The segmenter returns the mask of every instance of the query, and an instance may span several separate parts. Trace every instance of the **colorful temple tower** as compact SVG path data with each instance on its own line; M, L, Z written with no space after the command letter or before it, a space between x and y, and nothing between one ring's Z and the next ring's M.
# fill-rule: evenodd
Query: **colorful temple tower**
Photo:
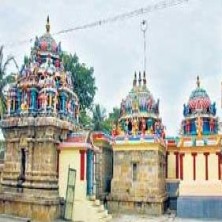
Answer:
M164 204L166 199L165 178L165 158L164 127L161 119L159 116L159 100L155 101L146 84L146 77L144 71L142 80L140 72L138 80L136 73L133 83L133 87L126 98L121 103L121 115L119 119L118 129L113 131L114 140L113 149L113 178L111 184L111 193L108 198L108 205L111 212L143 213L152 214L162 214L164 210Z
M183 110L184 118L181 125L181 137L174 143L168 141L167 154L168 169L167 170L167 183L169 188L178 187L175 191L176 196L178 196L177 203L177 215L180 217L203 218L222 218L222 213L218 210L222 205L222 194L221 171L221 137L218 133L218 125L219 121L216 115L216 103L212 103L205 89L201 88L199 77L197 77L197 87L192 92L187 104L185 104Z
M67 137L67 133L76 131L78 124L78 111L79 107L77 95L73 92L73 87L70 73L66 72L61 61L61 43L57 44L50 33L50 26L48 17L46 27L46 33L41 38L36 37L34 45L31 50L30 59L26 61L18 75L15 83L9 88L7 96L7 113L1 121L1 126L6 143L5 160L1 183L4 191L0 194L0 209L1 213L10 214L25 217L29 217L39 221L51 221L60 216L60 202L58 190L58 156L57 147L60 142Z

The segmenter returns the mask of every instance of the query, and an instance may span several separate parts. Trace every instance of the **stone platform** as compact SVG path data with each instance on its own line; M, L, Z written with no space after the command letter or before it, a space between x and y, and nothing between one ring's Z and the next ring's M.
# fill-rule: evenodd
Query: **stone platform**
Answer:
M171 213L173 214L166 214L159 216L141 215L127 215L121 214L113 215L113 220L112 218L111 222L207 222L205 221L214 222L218 222L222 220L210 220L192 219L188 219L180 218L176 217L175 213Z
M59 199L53 199L55 198L49 199L39 198L28 196L21 194L15 195L14 193L13 195L4 193L5 194L0 194L0 212L1 214L12 215L19 217L26 218L32 218L36 221L40 221L49 222L59 218L60 214L60 203Z
M109 212L114 213L112 212L118 213L122 213L133 214L137 213L138 214L160 215L164 213L165 207L165 201L164 199L161 201L153 202L155 201L150 202L146 202L128 201L118 201L114 200L108 201L108 208Z

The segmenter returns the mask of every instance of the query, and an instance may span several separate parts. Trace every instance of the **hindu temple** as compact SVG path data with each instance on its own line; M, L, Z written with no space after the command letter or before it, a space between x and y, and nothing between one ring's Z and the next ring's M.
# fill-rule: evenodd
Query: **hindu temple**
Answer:
M169 139L167 143L167 161L168 165L166 175L167 186L170 202L170 207L176 209L178 217L203 218L213 219L218 218L222 218L221 210L217 210L222 206L222 201L221 166L221 136L218 132L219 126L219 120L216 114L216 103L212 102L206 90L201 87L199 76L197 77L196 88L191 93L188 102L184 104L183 111L184 118L181 124L181 135L175 140Z
M79 105L77 96L73 91L72 79L70 73L65 71L61 57L62 53L61 44L56 42L50 33L50 26L48 17L46 27L46 33L40 37L35 39L28 61L25 62L17 76L15 83L9 88L7 96L7 112L1 122L1 126L6 143L5 158L4 168L1 182L3 190L0 196L0 209L1 213L32 218L39 221L52 221L60 216L60 202L58 188L58 154L57 147L62 140L66 139L68 133L76 131L78 127L78 115Z
M138 77L136 73L135 74L133 82L133 86L126 98L121 101L121 115L118 122L118 127L113 132L114 139L113 150L113 176L111 184L111 192L108 204L111 212L135 213L160 214L164 213L164 207L166 198L165 179L165 172L166 164L165 160L166 148L164 141L164 126L159 114L159 100L155 101L155 100L147 86L146 75L145 71L142 75L139 71Z

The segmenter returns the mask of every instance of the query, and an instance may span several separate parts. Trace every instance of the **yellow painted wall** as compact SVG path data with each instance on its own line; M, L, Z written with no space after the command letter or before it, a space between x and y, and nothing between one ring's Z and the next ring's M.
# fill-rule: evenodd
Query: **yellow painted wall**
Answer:
M191 154L189 153L185 153L184 157L183 158L183 179L184 181L188 181L193 180L193 158Z
M167 165L168 169L168 178L171 179L175 179L176 177L176 157L174 153L175 152L170 152L168 156L168 167Z
M212 153L208 156L208 176L209 180L218 180L218 156L216 154Z
M197 182L199 180L205 180L205 157L203 153L198 153L198 155L196 157L196 178Z
M80 180L80 155L79 150L73 150L62 150L60 151L59 170L59 193L60 197L66 197L67 180L68 176L68 171L69 165L72 169L73 167L76 171L76 177L75 196L75 200L79 200L87 198L86 197L86 179L83 181ZM85 157L85 165L86 163L86 155ZM85 171L86 169L86 164L85 166ZM86 172L85 175L86 176Z

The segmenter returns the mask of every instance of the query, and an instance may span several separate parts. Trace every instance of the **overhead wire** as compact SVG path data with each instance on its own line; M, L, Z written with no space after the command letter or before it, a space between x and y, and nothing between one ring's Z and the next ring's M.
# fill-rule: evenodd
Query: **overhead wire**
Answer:
M92 22L82 25L77 26L72 28L66 29L61 30L52 34L53 36L67 33L76 31L81 30L92 28L97 26L101 26L109 23L113 23L119 21L132 18L144 14L157 10L161 10L166 8L175 6L189 1L190 0L164 0L157 3L150 5L149 5L146 7L138 9L128 12L124 13L111 17ZM4 46L8 47L12 47L17 45L21 45L25 44L29 42L31 43L34 39L35 38L29 38L31 39L27 39L11 43L5 44Z

